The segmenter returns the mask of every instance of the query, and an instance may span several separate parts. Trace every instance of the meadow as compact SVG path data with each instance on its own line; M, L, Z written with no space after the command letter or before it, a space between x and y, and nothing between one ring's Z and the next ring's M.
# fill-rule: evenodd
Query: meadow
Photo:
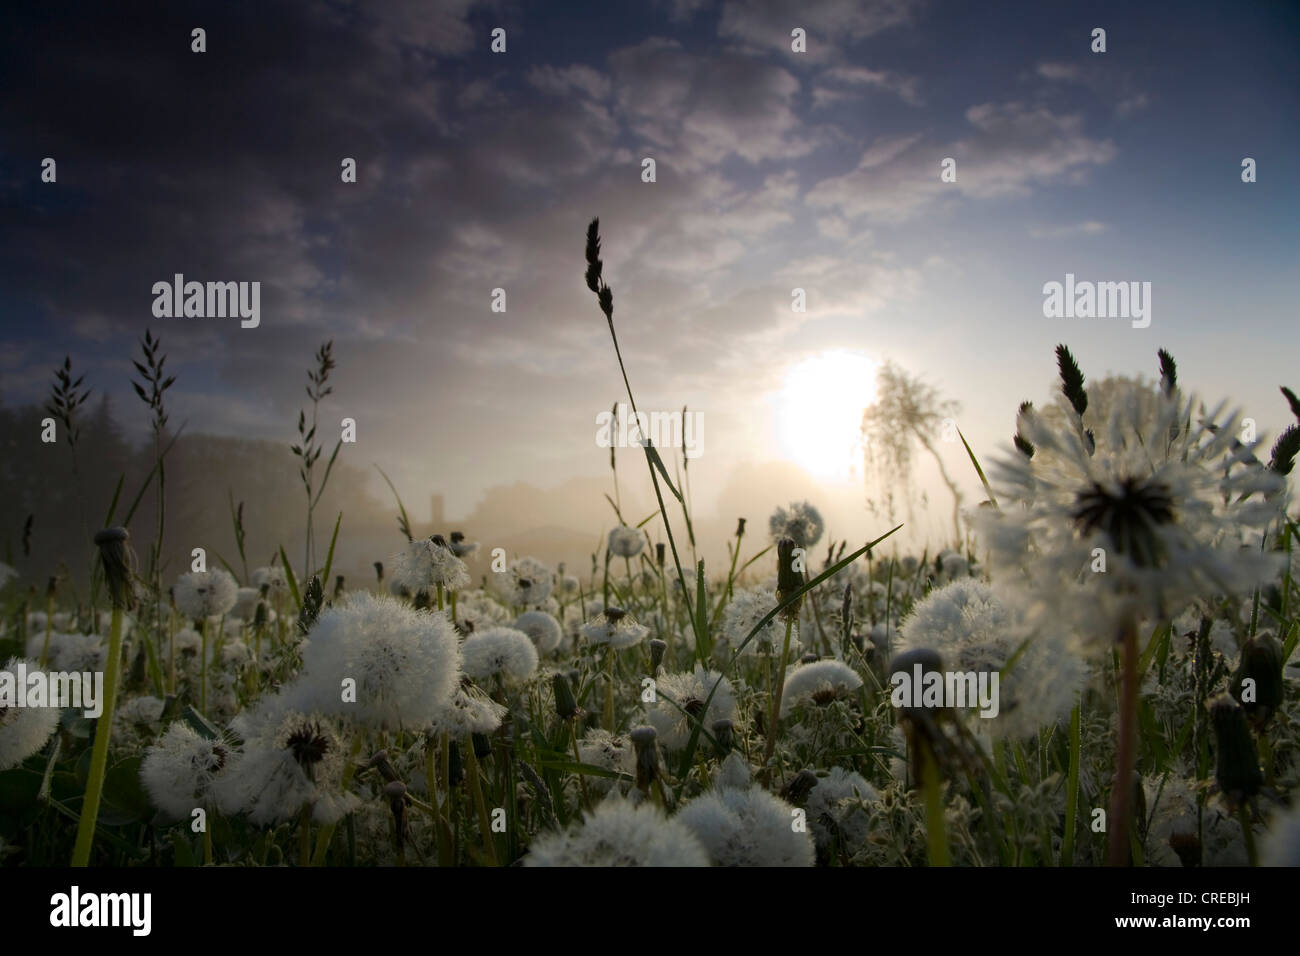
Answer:
M1300 633L1290 489L1300 425L1265 446L1231 405L1195 396L1166 351L1151 357L1156 378L1088 379L1065 345L1055 354L1060 387L1052 402L1007 409L1008 447L967 452L986 499L958 517L951 542L904 555L887 524L869 541L829 540L815 503L774 501L769 517L739 518L724 568L700 562L680 462L651 444L621 455L655 491L656 513L625 516L613 494L605 549L580 576L539 556L511 555L476 584L463 561L478 548L471 527L415 537L399 495L392 552L377 555L374 581L348 587L333 571L340 521L317 510L339 448L323 444L317 418L337 359L329 343L316 352L295 440L307 547L249 568L242 514L232 508L232 564L207 556L179 575L161 567L169 377L158 341L147 333L135 362L137 392L153 421L158 463L140 490L119 487L95 539L64 542L68 564L87 568L88 587L27 580L21 556L0 567L0 657L6 668L105 675L104 715L0 702L0 866L194 866L1227 866L1300 864L1300 718L1295 647ZM894 698L894 674L995 674L999 706ZM636 359L621 352L596 221L586 234L585 281L610 332L612 359L634 417ZM83 392L70 362L57 372L48 410L73 447ZM144 495L159 500L157 527L132 523ZM1300 401L1285 387L1281 397L1300 421Z

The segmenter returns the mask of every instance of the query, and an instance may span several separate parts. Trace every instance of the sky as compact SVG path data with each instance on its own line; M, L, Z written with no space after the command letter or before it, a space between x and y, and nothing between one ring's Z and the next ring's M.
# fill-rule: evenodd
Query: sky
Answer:
M585 226L598 215L620 347L640 409L699 413L699 445L689 470L697 510L730 522L736 489L814 500L843 537L866 538L884 529L866 510L857 427L880 362L894 361L961 405L955 421L981 459L1006 447L1020 400L1048 400L1057 342L1068 343L1088 376L1155 374L1158 347L1175 354L1183 385L1212 400L1229 397L1273 436L1288 422L1278 385L1300 386L1294 283L1300 272L1300 6L1283 3L943 3L930 0L806 0L783 2L456 3L6 4L0 20L0 398L9 406L41 400L65 354L142 439L149 417L129 388L131 352L147 328L161 337L173 375L172 418L192 431L291 441L313 352L332 338L337 364L323 420L356 419L358 440L342 452L357 467L383 466L418 517L436 491L450 516L470 514L490 487L521 484L542 489L609 474L596 417L626 396L605 321L583 281ZM180 272L187 280L261 282L260 325L219 317L155 317L152 287ZM1045 317L1044 284L1077 280L1151 283L1150 320ZM979 485L959 443L936 445L974 503ZM647 499L645 464L625 452L619 479ZM916 527L942 528L946 501ZM919 479L933 501L944 494L924 468ZM1256 160L1256 182L1242 182L1243 158ZM356 182L342 182L343 159L356 159ZM41 181L44 158L56 160L56 182ZM192 51L193 28L206 30L206 52ZM943 159L955 159L955 182L941 181ZM1096 27L1106 30L1106 52L1092 52ZM494 289L505 290L505 312L492 311ZM792 30L804 30L806 50L792 50Z

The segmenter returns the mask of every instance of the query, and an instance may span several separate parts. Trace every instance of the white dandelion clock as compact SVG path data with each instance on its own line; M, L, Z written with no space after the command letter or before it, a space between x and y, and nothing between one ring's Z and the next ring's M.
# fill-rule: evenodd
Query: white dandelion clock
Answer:
M539 610L531 610L523 613L516 619L513 626L528 635L533 642L539 654L546 655L554 651L559 645L563 637L561 625L552 614Z
M440 586L445 591L461 590L469 585L470 580L467 567L438 536L411 541L405 549L393 557L390 586L402 589L414 596L422 592L432 597Z
M742 656L781 654L784 638L784 626L779 616L775 616L765 624L743 648L739 646L766 615L778 606L774 591L766 587L736 591L724 614L722 629L724 637L733 650L739 647ZM800 646L796 635L791 633L791 653L796 652Z
M227 572L221 569L213 569L208 571L184 573L176 580L173 591L176 608L189 620L199 622L210 618L223 616L234 608L238 597L238 586L234 578Z
M273 599L278 599L289 595L288 581L283 567L276 565L257 568L252 574L252 585L260 590L266 589L268 596Z
M769 519L769 530L774 542L786 537L793 539L797 547L806 549L816 544L823 534L824 523L819 511L808 502L792 503L788 508L778 508Z
M460 656L457 636L447 617L442 612L419 610L392 598L358 591L350 593L345 601L321 613L303 649L303 671L298 683L302 708L342 716L372 728L420 727L432 721L458 688L460 673ZM345 681L351 681L356 696L344 694Z
M231 615L246 624L250 624L254 621L261 598L260 589L248 587L242 587L237 589L236 600L231 610Z
M552 593L554 584L552 571L546 564L532 557L524 557L512 562L505 571L494 573L491 577L495 590L510 607L536 607L542 605Z
M1281 556L1260 551L1260 532L1279 514L1275 495L1284 482L1281 476L1254 462L1251 448L1237 442L1241 420L1218 409L1200 415L1193 401L1181 402L1136 383L1120 383L1107 417L1085 434L1069 416L1021 415L1020 432L1036 451L1032 457L1013 450L990 468L1000 509L981 509L974 517L994 569L1019 579L1031 598L1030 623L1047 629L1072 631L1094 647L1113 641L1122 622L1138 619L1164 620L1196 599L1249 594L1279 571Z
M432 734L446 733L451 739L462 740L474 734L491 734L499 728L507 711L506 707L495 702L485 692L464 679L453 695L442 707L432 720Z
M638 623L628 612L616 607L609 607L580 627L580 634L591 644L595 646L605 645L615 650L622 650L639 644L649 633L649 629Z
M734 720L736 709L735 696L730 681L720 674L697 665L693 672L660 675L656 680L656 700L648 708L647 721L656 729L658 742L666 751L677 751L687 747L697 720L707 732L717 720Z
M11 769L41 750L57 729L61 712L58 707L0 706L0 771ZM6 671L10 681L16 682L16 675L20 664L24 666L29 674L40 669L37 661L11 658L0 673L0 682L4 682Z
M538 667L538 651L531 638L524 632L508 627L497 627L482 631L476 631L467 637L462 645L463 667L466 674L480 680L498 677L507 682L521 681L532 675Z
M714 865L732 867L799 867L815 865L815 845L806 828L797 825L799 814L789 804L757 785L745 788L729 787L714 790L689 801L674 818L692 831L704 846Z
M247 741L244 749L213 785L223 809L229 812L243 812L256 825L266 825L295 819L308 807L314 820L321 823L335 823L358 804L355 796L342 792L342 775L345 762L345 745L327 718L289 711L271 732Z
M851 667L837 660L821 660L797 665L787 669L781 703L780 716L784 717L793 710L804 705L824 706L835 700L851 696L863 685L862 679Z
M992 675L998 674L997 715L978 721L978 727L1000 737L1022 737L1069 716L1086 680L1089 668L1074 646L1059 630L1031 635L1012 601L989 585L972 578L961 578L933 591L915 605L903 623L894 647L896 653L925 648L938 652L946 671L974 675L991 687ZM978 693L966 702L970 711L981 709Z
M819 778L809 795L807 803L807 818L818 848L825 849L838 837L850 853L863 845L870 834L870 811L864 804L878 802L879 796L874 787L859 774L841 767L832 767L827 775Z
M642 551L645 541L643 535L638 529L620 525L610 531L608 541L608 550L614 555L629 559L636 556Z
M633 805L630 801L615 797L602 803L579 824L572 825L563 832L547 834L536 839L524 861L526 866L568 867L700 867L709 865L709 859L701 843L691 831L675 818L665 817L662 811L652 804Z
M612 773L621 773L631 776L635 774L635 749L627 738L601 729L593 729L588 731L579 744L579 757L581 763L597 767ZM590 776L586 778L588 789L599 795L604 794L614 787L617 781L614 777Z
M140 769L141 782L152 804L172 818L188 820L194 809L215 806L214 784L231 761L234 750L227 740L202 736L186 724L178 722L172 724L162 736L146 750Z

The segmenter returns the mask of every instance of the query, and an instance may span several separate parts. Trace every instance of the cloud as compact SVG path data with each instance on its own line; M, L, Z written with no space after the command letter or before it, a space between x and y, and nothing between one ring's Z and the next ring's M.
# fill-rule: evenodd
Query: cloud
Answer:
M779 0L728 0L723 6L718 28L719 36L765 50L772 50L816 62L841 58L846 43L855 43L910 21L922 4L916 0L807 0L795 5ZM791 54L791 31L798 26L807 32L807 54Z
M1100 235L1106 232L1108 228L1106 224L1095 220L1089 220L1082 222L1058 226L1042 227L1031 227L1028 231L1030 236L1035 239L1050 238L1061 238L1081 235L1086 236L1093 236Z
M661 153L661 162L669 162L688 172L715 166L733 155L754 164L770 160L790 160L810 154L820 139L804 128L794 102L801 83L786 69L754 56L732 51L710 56L690 54L675 40L653 38L615 52L609 58L619 115L648 150Z
M919 90L920 83L917 77L903 75L887 70L874 70L858 66L838 66L823 72L820 77L821 82L854 88L869 87L886 91L895 94L908 104L915 106L921 105L922 101ZM822 89L823 93L831 93Z
M917 135L881 137L864 152L855 170L821 180L808 191L806 201L816 209L833 209L838 216L848 218L866 217L889 222L906 221L924 210L958 196L979 200L1027 195L1035 185L1060 181L1079 181L1089 167L1108 163L1117 152L1111 141L1094 139L1084 134L1082 118L1075 114L1059 114L1045 107L1031 107L1019 102L978 104L964 113L970 129L966 138L937 145ZM948 156L957 160L957 183L948 184L940 182L940 161Z

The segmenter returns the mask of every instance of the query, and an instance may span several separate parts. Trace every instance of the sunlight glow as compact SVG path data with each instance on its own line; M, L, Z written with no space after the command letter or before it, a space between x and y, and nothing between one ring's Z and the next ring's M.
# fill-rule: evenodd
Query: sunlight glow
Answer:
M875 400L877 362L861 353L832 349L804 359L788 369L782 390L777 394L776 431L780 447L793 462L815 476L823 478L848 478L859 463L859 436L863 410Z

